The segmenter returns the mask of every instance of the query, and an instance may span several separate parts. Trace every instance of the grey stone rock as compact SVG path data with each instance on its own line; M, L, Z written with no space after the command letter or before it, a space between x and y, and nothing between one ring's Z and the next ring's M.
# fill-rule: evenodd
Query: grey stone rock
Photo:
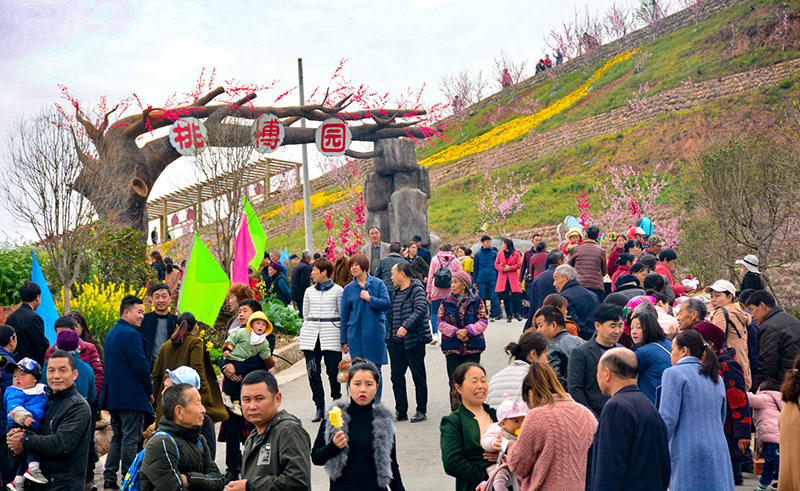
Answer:
M378 227L381 231L381 240L385 242L391 242L390 233L391 222L389 212L388 210L374 211L369 211L368 209L365 219L365 234L371 227Z
M364 194L366 205L368 211L378 211L387 209L391 195L393 191L393 180L392 175L381 175L374 172L368 172L365 178Z
M419 166L414 172L394 172L394 186L396 190L405 187L410 187L419 189L425 193L429 199L431 196L431 191L429 174L429 170L427 167Z
M391 240L407 243L415 234L425 238L429 235L427 217L428 199L424 192L416 188L404 187L392 193L388 211L391 222L390 230Z
M428 236L429 243L427 244L424 243L425 239L423 235L423 245L429 249L433 255L438 251L439 247L442 243L442 239L438 235L436 232L431 231Z
M415 144L411 140L404 138L390 139L378 140L375 144L375 150L381 154L374 159L373 163L375 171L380 174L390 174L396 171L415 171L420 167L417 163L415 151Z

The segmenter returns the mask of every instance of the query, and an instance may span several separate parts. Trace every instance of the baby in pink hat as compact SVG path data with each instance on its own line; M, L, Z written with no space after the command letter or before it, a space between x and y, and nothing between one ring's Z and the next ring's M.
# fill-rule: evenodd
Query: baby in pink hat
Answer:
M516 441L523 421L528 411L527 405L521 401L511 401L505 393L504 400L497 410L498 421L489 426L481 439L481 444L486 452L505 452L509 441ZM493 480L495 491L505 491L511 478L510 472L506 469L501 469ZM496 466L492 466L487 469L490 475L495 470Z

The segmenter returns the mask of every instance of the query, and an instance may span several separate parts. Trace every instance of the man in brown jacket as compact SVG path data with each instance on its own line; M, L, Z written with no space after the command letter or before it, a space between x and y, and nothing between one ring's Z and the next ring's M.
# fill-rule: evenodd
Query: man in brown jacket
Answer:
M585 230L587 239L579 245L575 246L568 256L567 263L578 271L578 283L586 289L591 291L597 295L600 302L604 302L605 292L603 279L607 272L606 254L602 247L598 244L597 240L600 232L598 227L594 225L590 225Z
M353 277L350 271L350 263L349 259L345 254L343 247L336 247L333 252L335 260L334 267L333 279L335 283L343 288L352 281Z

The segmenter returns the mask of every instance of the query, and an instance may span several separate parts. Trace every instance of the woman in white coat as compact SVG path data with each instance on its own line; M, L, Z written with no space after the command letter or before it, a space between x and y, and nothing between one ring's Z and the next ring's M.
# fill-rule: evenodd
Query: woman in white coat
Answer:
M339 363L342 359L342 351L340 327L342 288L331 280L333 265L327 258L322 257L313 262L311 275L314 285L305 291L303 305L304 322L300 332L299 347L303 352L306 362L308 378L312 393L312 398L317 409L315 417L311 422L320 422L324 416L325 398L321 372L323 358L330 385L332 401L342 397L341 386L337 379Z
M534 361L539 361L546 364L549 344L548 340L540 333L533 331L529 331L522 334L517 343L511 342L504 348L505 352L511 356L510 364L494 375L489 382L489 388L486 403L496 409L503 401L506 394L511 401L522 401L522 383L530 368L530 364Z

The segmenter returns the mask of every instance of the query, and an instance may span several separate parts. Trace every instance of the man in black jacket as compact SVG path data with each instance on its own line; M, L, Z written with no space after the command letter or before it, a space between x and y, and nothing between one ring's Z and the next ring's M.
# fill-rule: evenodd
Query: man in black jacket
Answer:
M405 374L410 368L415 387L416 399L416 412L411 419L412 423L426 420L427 400L428 396L425 365L424 360L427 344L431 342L432 336L428 322L428 307L425 288L421 282L413 277L412 271L408 262L404 261L393 265L391 279L395 288L393 295L393 304L387 316L387 330L386 337L391 365L391 376L395 398L395 421L407 420L408 403Z
M42 457L40 466L42 472L50 481L46 484L27 483L27 489L55 491L68 491L83 490L85 486L89 442L94 433L91 427L91 411L89 405L76 389L75 380L78 376L72 354L57 349L49 358L46 376L49 387L48 394L48 408L41 425L41 431L38 435L26 432L20 428L11 429L7 435L7 445L12 452L17 454L25 451L38 453Z
M392 242L389 246L389 254L380 260L374 276L383 281L391 298L396 288L393 282L393 268L396 264L403 263L407 263L407 260L400 255L401 249L401 244L398 242Z
M300 318L303 318L303 302L306 289L311 285L311 271L310 262L313 254L307 250L301 252L301 259L294 267L291 274L291 285L290 285L292 300L296 304Z
M800 352L800 321L777 306L774 297L765 290L760 290L753 293L747 300L754 319L759 324L758 335L758 348L759 356L757 373L754 373L752 387L757 388L764 380L773 379L781 383L786 372L794 367L794 360Z
M161 398L164 415L159 423L159 430L168 434L156 434L148 442L140 471L140 490L145 491L179 491L183 489L190 489L202 491L221 491L225 485L225 478L220 472L211 455L209 444L201 434L205 413L200 394L194 386L185 383L174 385L166 389Z
M603 394L611 397L603 410L590 452L586 489L594 491L629 489L666 490L669 484L671 470L667 428L657 409L637 387L638 363L636 355L628 349L618 348L606 351L599 361L597 380Z
M18 360L27 356L43 366L45 359L45 353L49 347L49 342L45 336L43 319L34 312L41 303L41 290L38 285L27 280L19 289L22 304L6 319L6 324L13 327L17 336L17 348Z
M145 343L145 355L149 363L151 372L159 351L161 347L172 335L176 327L177 317L174 313L170 313L169 309L171 301L171 292L169 287L163 283L159 283L151 287L148 295L151 299L154 311L145 314L140 326L140 330Z
M533 281L528 289L528 297L530 305L528 318L523 331L535 326L534 314L542 307L545 298L549 295L554 293L558 293L554 285L554 280L553 276L556 268L564 263L564 254L558 250L553 250L548 253L547 258L547 269L539 274Z

